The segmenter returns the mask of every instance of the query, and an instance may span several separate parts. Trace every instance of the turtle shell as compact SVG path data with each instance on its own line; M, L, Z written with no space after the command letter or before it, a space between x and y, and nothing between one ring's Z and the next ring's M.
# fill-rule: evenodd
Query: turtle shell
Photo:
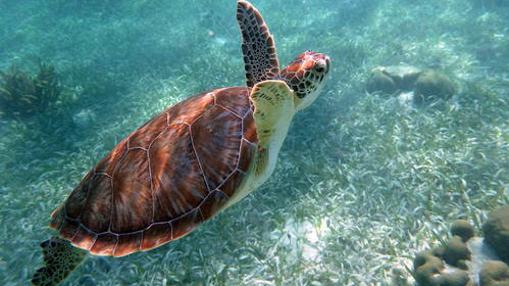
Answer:
M70 241L74 246L87 250L96 255L123 256L139 251L152 249L187 234L202 222L210 218L221 209L234 194L247 176L258 142L248 87L232 87L204 93L194 96L164 111L146 123L123 140L86 175L61 206L52 213L51 227L58 229L62 237Z

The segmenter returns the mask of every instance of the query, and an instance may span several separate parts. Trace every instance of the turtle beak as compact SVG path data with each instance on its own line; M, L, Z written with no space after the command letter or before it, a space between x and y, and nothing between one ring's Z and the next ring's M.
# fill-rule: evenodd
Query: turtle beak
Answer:
M323 57L324 58L320 59L319 64L324 70L324 74L327 74L329 71L330 67L330 63L331 63L330 59L327 55L323 55Z
M331 62L330 58L327 56L325 56L326 68L325 73L328 73L330 68Z

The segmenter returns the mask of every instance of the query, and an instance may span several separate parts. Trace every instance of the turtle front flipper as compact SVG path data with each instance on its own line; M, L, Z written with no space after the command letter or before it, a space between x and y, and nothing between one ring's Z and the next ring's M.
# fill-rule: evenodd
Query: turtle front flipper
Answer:
M270 149L274 147L279 150L288 130L292 118L295 113L294 97L293 92L284 81L276 80L269 80L258 83L253 87L250 97L254 107L254 111L253 115L255 122L259 142L258 147L259 148L257 157L256 170L257 175L264 173L267 169L269 161Z
M70 273L83 261L86 255L86 252L74 247L67 241L53 236L52 238L41 243L41 248L43 249L44 267L39 268L33 276L31 281L33 285L40 286L47 286L58 285L65 280Z
M279 63L276 51L274 40L266 24L258 10L246 1L239 0L237 4L237 20L239 24L242 35L242 49L245 66L247 86L252 87L257 83L266 80L274 79L279 73Z

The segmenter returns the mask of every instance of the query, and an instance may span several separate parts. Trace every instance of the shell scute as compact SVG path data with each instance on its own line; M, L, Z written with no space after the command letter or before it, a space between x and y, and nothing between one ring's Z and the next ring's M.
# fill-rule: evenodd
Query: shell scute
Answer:
M230 112L218 106L215 106L204 113L191 127L194 146L210 190L216 189L226 178L230 174L234 171L239 157L239 148L242 138L242 120Z
M237 170L228 178L220 188L222 192L231 197L234 194L237 189L241 184L245 175L239 171Z
M68 201L66 205L66 211L65 213L67 217L73 219L77 219L80 217L83 207L85 207L88 192L91 179L94 177L94 172L90 171L85 177L79 185L73 191L70 195Z
M168 221L194 208L208 193L198 160L196 157L191 139L189 126L182 124L172 126L164 131L160 137L155 141L150 151L152 174L152 178L154 193L154 221L159 222Z
M199 209L193 209L193 210L171 221L173 229L173 235L172 239L174 240L184 236L190 232L199 224L204 220Z
M112 195L111 178L103 175L94 175L89 181L86 202L83 208L88 211L81 211L80 221L93 231L97 233L108 231L110 224L112 203L111 205ZM69 203L66 207L67 215L74 213L73 212L73 201L69 201Z
M112 204L111 231L118 234L140 230L145 228L152 223L153 209L153 204L151 184L148 155L145 150L135 149L128 152L128 153L118 165L113 174L113 197L109 202L105 200L105 204Z
M137 232L130 234L125 234L119 235L117 245L112 255L118 257L127 255L135 251L137 251L141 249L141 241L143 236L143 232L139 231L141 232Z
M166 116L159 116L161 115L155 117L146 123L141 127L133 134L128 138L128 146L131 150L131 148L139 148L148 149L151 144L157 137L160 133L167 125L167 120Z
M200 210L202 215L205 220L210 218L215 214L216 214L219 209L225 205L229 198L226 194L221 191L213 191L213 192L209 194L209 195L200 207Z
M168 242L172 240L172 227L170 223L162 223L160 224L155 224L151 225L148 229L144 231L143 238L141 245L141 250L149 250Z
M81 225L80 225L73 237L69 239L74 245L78 247L86 250L90 250L95 243L97 239L97 235L93 232L90 231L86 229Z
M61 236L68 239L72 239L75 235L77 233L78 229L80 226L78 222L70 220L65 220L61 226L61 231L60 229Z
M242 140L240 152L240 156L238 164L237 169L240 170L245 173L248 172L250 164L250 159L254 157L255 155L256 150L257 146L254 144L246 140Z
M188 100L183 101L177 104L168 110L167 109L170 124L180 123L184 123L190 125L205 111L214 106L214 99L213 92L206 92L192 97Z
M231 111L235 114L241 118L243 118L250 109L249 97L248 90L241 88L228 88L230 89L221 90L215 94L216 101L216 105L217 104ZM245 96L236 96L240 93L245 93Z
M92 252L97 255L107 256L111 256L113 253L117 244L118 238L118 236L114 234L110 233L106 233L98 236L97 239L90 250Z
M99 162L94 169L94 174L105 174L111 176L117 164L121 161L122 157L126 155L128 151L128 142L129 138L125 138L120 142L118 144L110 153L101 160Z

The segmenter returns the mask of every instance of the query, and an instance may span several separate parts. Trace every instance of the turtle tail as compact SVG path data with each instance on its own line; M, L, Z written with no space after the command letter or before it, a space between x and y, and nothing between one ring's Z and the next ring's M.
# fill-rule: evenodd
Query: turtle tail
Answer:
M58 285L65 280L70 273L83 261L86 255L86 252L74 247L67 241L53 236L51 239L45 241L40 244L43 252L44 266L38 269L31 279L32 285L40 286L49 286Z

